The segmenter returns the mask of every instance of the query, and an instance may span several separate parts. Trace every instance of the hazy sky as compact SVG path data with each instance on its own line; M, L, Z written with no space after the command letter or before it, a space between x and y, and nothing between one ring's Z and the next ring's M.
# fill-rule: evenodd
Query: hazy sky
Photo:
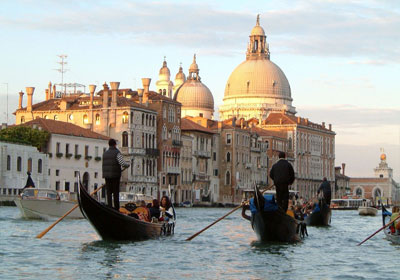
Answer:
M55 1L3 0L0 4L0 94L2 99L0 120L5 123L7 107L6 97L8 83L8 99L9 123L15 122L13 113L17 107L18 92L28 86L35 86L34 102L42 101L48 82L59 83L62 75L53 69L59 68L57 54L67 54L68 70L63 81L100 85L107 81L120 81L123 88L141 88L141 77L151 77L153 90L165 55L173 78L181 63L186 73L195 52L203 81L213 93L217 111L222 102L226 81L235 67L243 61L250 32L256 21L256 15L261 14L261 23L266 33L271 53L271 60L285 72L291 86L293 101L299 115L318 123L331 123L336 133L336 165L346 162L346 176L373 176L373 168L379 164L380 148L385 148L389 165L393 168L396 180L400 182L400 2L395 0L357 1L341 0L275 1L111 1L59 0Z

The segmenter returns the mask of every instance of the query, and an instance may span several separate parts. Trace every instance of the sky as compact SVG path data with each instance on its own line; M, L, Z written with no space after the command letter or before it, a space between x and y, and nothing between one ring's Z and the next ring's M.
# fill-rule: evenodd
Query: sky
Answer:
M60 68L58 55L68 55L64 83L96 84L99 88L104 82L121 81L121 88L140 88L143 76L152 78L151 89L155 89L155 83L165 55L173 79L181 62L186 74L196 52L202 82L213 92L216 113L222 103L226 82L235 67L245 60L245 54L250 32L256 22L256 16L260 13L260 23L266 32L271 54L271 60L282 69L290 83L293 102L299 116L308 118L313 122L331 124L336 134L336 167L346 162L346 175L353 177L374 177L373 169L379 164L379 157L383 150L387 155L387 163L393 168L396 181L400 182L400 49L400 2L384 0L317 0L295 1L280 0L224 1L187 1L59 0L1 0L0 5L0 122L16 123L13 113L18 105L18 92L29 86L36 87L33 99L34 103L44 100L44 91L49 82L61 83L61 75L56 69Z

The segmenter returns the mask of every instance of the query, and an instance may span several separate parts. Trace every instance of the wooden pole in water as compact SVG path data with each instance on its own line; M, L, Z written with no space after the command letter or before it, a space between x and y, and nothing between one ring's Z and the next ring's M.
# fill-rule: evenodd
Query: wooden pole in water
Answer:
M389 226L393 223L400 218L400 214L398 217L391 221L387 224L382 227L371 235L364 240L358 244L356 245L358 246L362 245L365 242L374 236L379 232Z
M242 207L244 205L249 202L247 201L245 201L240 204L240 205L236 207L232 210L220 218L204 228L198 232L186 239L185 241L190 241L203 232L212 226L225 218ZM269 190L275 185L271 185L271 186L264 190L262 193L264 193L268 190Z
M50 226L47 228L42 232L35 237L37 238L41 238L57 224L72 212L80 205L78 204L77 204L70 210L66 213ZM90 194L91 195L95 194L96 193L105 186L103 185L101 186Z

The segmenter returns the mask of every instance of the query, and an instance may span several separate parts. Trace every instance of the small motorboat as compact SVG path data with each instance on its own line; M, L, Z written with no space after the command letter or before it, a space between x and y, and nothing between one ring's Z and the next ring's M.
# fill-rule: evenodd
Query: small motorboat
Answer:
M25 188L19 197L14 200L14 202L21 212L23 217L29 219L49 219L62 217L65 213L72 209L78 202L71 199L71 194L67 192L58 192L54 190L46 189L29 188ZM74 219L79 219L84 217L79 209L75 209L75 210L65 218Z
M162 236L171 235L174 233L176 219L175 210L174 213L174 217L168 221L156 222L147 222L120 212L99 202L90 195L80 182L78 198L79 207L86 218L94 228L103 240L115 240L120 241L124 240L129 241L137 241L155 238Z
M326 203L324 199L320 199L318 203L317 203L312 211L305 219L306 224L309 226L329 226L331 222L331 211L330 206Z
M362 204L358 209L359 215L366 216L376 216L378 211L377 208L376 208L371 205L371 201L366 199L363 199L363 203Z
M250 199L249 207L247 208L243 207L242 216L250 221L253 229L256 234L259 241L264 242L274 241L281 242L296 242L301 241L301 239L306 234L306 226L304 222L295 219L287 214L280 208L278 206L275 201L274 195L268 194L262 195L257 186L255 186L254 197ZM251 212L251 217L247 216L245 213L249 208Z

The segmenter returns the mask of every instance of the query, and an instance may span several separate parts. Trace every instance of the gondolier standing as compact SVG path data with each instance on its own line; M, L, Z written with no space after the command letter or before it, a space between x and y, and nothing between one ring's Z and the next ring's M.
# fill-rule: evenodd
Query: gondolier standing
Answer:
M121 174L122 170L130 166L130 164L124 161L122 155L116 146L116 141L113 139L109 139L109 149L103 153L102 171L102 175L105 179L107 194L107 203L109 207L112 207L112 201L114 201L114 209L119 210L119 191Z
M279 159L272 167L270 173L270 178L273 180L276 187L276 200L279 207L286 213L288 207L289 191L288 186L292 184L295 178L294 174L294 170L291 164L286 160L286 156L284 152L279 152Z
M331 197L331 189L329 181L328 183L326 176L325 178L324 176L323 181L318 189L317 194L319 194L321 190L323 193L324 199L328 206L330 205Z

